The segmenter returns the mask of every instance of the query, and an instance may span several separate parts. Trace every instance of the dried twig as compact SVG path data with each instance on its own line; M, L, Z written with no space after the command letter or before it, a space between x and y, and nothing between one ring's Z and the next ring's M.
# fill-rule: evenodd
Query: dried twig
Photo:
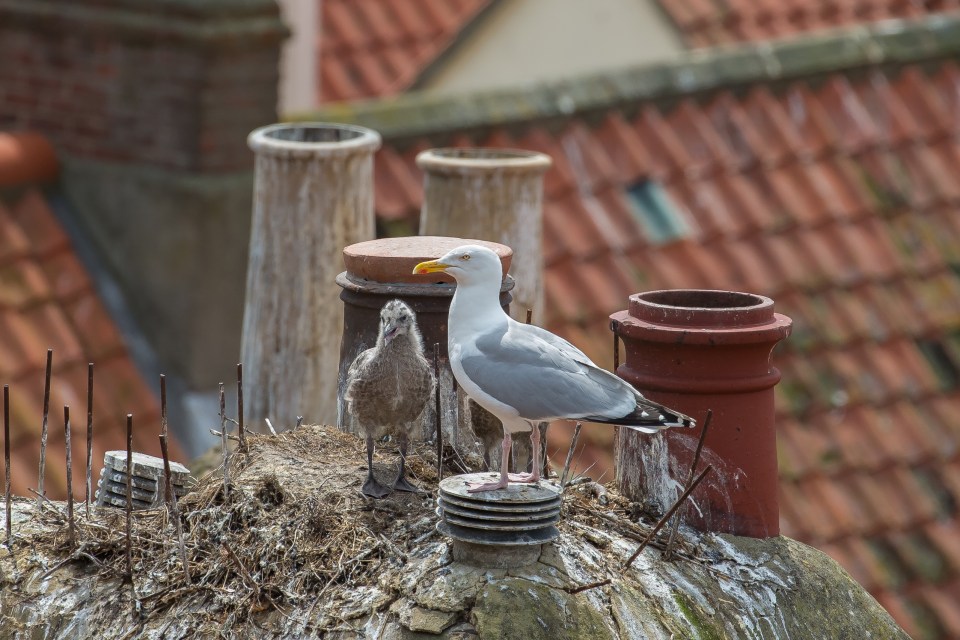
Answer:
M223 542L222 547L223 549L239 570L242 578L254 592L256 598L259 598L260 592L259 586L247 568L236 555L227 542Z
M244 428L243 388L243 376L242 363L237 363L237 399L238 417L237 421L238 427L238 434L241 450L246 450L246 439Z
M692 481L698 465L702 449L712 418L712 409L708 409L704 421L696 450L688 472L688 475L684 487L689 487ZM678 513L672 522L671 529L666 548L663 555L664 560L670 560L672 556L674 543L679 527L682 514Z
M223 438L223 433L221 430L209 428L208 430L210 434L217 438ZM228 433L227 436L228 440L239 442L239 438L237 436ZM232 422L231 421L228 417L228 422Z
M549 424L542 430L541 437L542 442L540 447L541 459L541 475L544 480L548 480L550 476L550 470L548 450L548 442ZM540 425L538 424L533 427L539 429Z
M436 439L437 469L438 482L443 479L442 474L442 460L443 442L441 412L441 401L440 376L439 357L440 347L439 343L434 343L433 356L433 362L435 381L435 388L434 392Z
M172 485L167 440L167 434L162 434L159 436L161 452L163 460L165 484L165 497L171 518L174 522L185 580L189 584L191 580L189 569L189 564L182 527L180 519L176 495Z
M221 426L221 440L223 468L223 485L224 499L228 501L230 492L229 463L229 444L227 435L227 431L225 411L225 395L224 382L219 382L219 407Z
M65 459L66 471L67 508L68 518L69 542L72 548L75 542L74 505L72 483L72 465L71 436L70 417L69 406L64 405L64 412Z
M570 594L576 594L591 589L611 584L611 580L612 579L608 578L603 580L575 587L564 589Z
M700 483L713 469L712 465L708 465L685 490L680 496L674 504L658 522L637 549L623 565L623 570L627 570L636 558L650 542L675 512L686 500Z
M582 427L582 423L578 421L576 424L573 437L570 446L560 478L562 488L566 485L567 477L570 467L574 451L576 447Z
M38 487L38 493L45 496L45 466L46 448L48 433L48 422L53 350L48 348L46 363L42 423L39 466ZM42 508L42 501L38 500L38 508Z
M5 480L5 517L6 543L9 549L12 553L12 530L11 493L10 448L9 385L4 385L3 392L3 418L4 440Z
M265 422L271 434L275 436L278 435L271 422L269 418L264 418Z
M125 530L126 536L125 542L126 560L126 573L125 578L132 584L133 580L132 545L131 541L132 515L132 451L133 429L133 414L127 414L126 419L126 434L127 438L126 455L126 526Z
M86 454L85 501L86 517L90 519L90 507L93 496L92 485L92 458L93 426L93 387L94 363L90 362L88 365L87 413L86 438Z
M64 522L66 521L66 517L57 505L44 495L41 494L35 489L28 487L27 490L34 495L60 518Z
M527 325L531 324L532 320L532 309L527 307L526 312L526 319L525 321Z

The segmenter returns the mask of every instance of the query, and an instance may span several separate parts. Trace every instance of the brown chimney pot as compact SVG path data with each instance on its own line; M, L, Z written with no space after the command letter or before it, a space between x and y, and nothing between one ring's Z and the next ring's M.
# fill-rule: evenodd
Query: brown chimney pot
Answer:
M707 410L713 410L713 422L705 444L704 463L714 464L716 471L692 497L700 509L688 509L688 521L699 529L759 537L778 536L777 468L773 389L781 375L771 363L772 348L791 333L791 319L775 312L773 300L756 294L709 290L664 290L631 295L628 310L611 315L612 328L624 342L626 359L616 372L647 396L694 417L701 421ZM634 499L652 501L665 510L676 493L667 483L655 479L665 471L678 481L686 476L701 426L693 430L672 429L664 434L665 452L656 439L621 428L617 453L617 478L622 492Z

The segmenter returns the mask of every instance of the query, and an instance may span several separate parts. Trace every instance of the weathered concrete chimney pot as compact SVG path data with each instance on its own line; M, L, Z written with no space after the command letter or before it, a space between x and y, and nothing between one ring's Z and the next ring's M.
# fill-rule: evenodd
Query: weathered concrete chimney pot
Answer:
M517 284L513 294L512 314L515 319L522 321L528 308L533 311L534 323L543 321L542 249L542 215L543 175L552 163L550 157L542 153L524 150L485 148L442 148L423 151L416 157L417 164L424 172L424 198L421 213L420 234L482 239L504 244L514 249L512 272Z
M381 144L379 133L362 127L321 123L274 124L252 131L247 142L256 155L254 197L241 356L244 363L247 424L256 430L264 431L264 418L269 418L277 428L291 428L299 415L311 422L332 424L337 414L337 369L342 321L335 278L340 269L341 247L375 238L375 219L373 197L373 154Z

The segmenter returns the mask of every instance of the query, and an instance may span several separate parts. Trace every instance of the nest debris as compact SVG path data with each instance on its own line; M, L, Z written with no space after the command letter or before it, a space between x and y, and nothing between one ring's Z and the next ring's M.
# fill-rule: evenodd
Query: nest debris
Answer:
M310 626L331 629L344 622L329 603L348 602L358 588L389 585L383 576L400 573L409 555L436 534L435 500L437 485L436 458L432 443L411 443L407 464L412 480L423 490L422 494L395 492L382 500L372 500L359 493L366 469L364 442L356 436L323 426L306 426L276 435L248 434L246 448L231 454L229 496L225 498L222 469L207 472L178 504L192 580L186 582L168 509L133 512L132 527L134 574L132 596L142 624L175 609L179 616L187 609L227 625L258 624L259 614L287 616L292 609L325 609L326 613ZM19 557L60 559L55 564L43 563L44 577L75 561L111 579L126 579L125 513L119 509L97 508L86 519L83 508L77 509L75 545L68 541L65 507L48 501L35 516L43 521L35 534L15 538L14 553ZM589 533L598 529L640 541L651 528L638 522L640 507L615 492L581 477L565 493L561 530L585 540L602 552L608 541ZM387 482L396 474L397 454L392 447L376 452L375 473ZM451 450L444 456L445 476L476 470L482 461L460 457ZM693 546L683 540L676 556L695 557ZM31 570L21 560L20 570Z

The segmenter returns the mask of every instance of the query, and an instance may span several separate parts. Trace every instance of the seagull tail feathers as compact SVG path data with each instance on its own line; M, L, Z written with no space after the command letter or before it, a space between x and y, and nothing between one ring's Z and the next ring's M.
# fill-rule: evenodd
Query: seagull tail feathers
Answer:
M596 422L624 426L645 433L655 433L662 430L678 427L695 427L696 421L690 417L652 401L643 398L638 400L637 404L633 411L628 414L617 417L590 417L585 419Z

